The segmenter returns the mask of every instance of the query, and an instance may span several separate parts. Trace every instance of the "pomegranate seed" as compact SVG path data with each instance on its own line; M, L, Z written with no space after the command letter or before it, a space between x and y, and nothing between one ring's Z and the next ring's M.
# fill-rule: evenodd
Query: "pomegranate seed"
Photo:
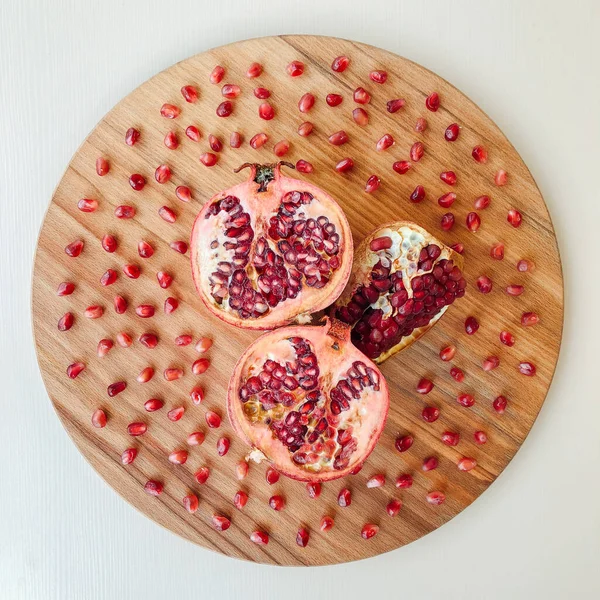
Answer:
M413 477L409 474L402 474L396 479L395 486L400 489L407 489L411 487L413 483Z
M301 547L305 547L308 545L309 539L309 532L306 528L302 527L298 530L296 537L296 541L297 545Z
M493 407L495 411L499 414L503 414L505 412L507 405L507 399L503 396L499 396L493 400Z
M282 496L278 495L273 495L269 500L269 505L272 509L276 511L280 511L284 508L285 504L285 502Z
M182 417L185 411L185 407L177 407L175 408L170 410L167 414L167 418L173 422L175 422L179 421Z
M219 84L222 80L225 74L225 70L222 66L218 65L213 68L213 69L209 77L209 81L213 84Z
M261 75L263 69L261 64L254 62L249 66L249 67L246 73L246 77L251 78L255 78Z
M460 382L464 381L465 375L464 377L464 373L460 368L456 367L452 367L450 370L451 375L456 381L460 383Z
M391 238L388 236L384 236L373 239L370 243L369 247L371 251L376 252L382 250L391 248L393 243Z
M313 94L307 93L300 98L298 104L298 108L300 112L304 113L308 113L313 107L315 102L315 98Z
M83 212L90 213L95 212L98 207L98 200L84 198L79 200L77 205L79 210Z
M370 72L369 76L372 81L376 83L381 84L385 83L387 81L388 73L385 71L377 70L375 70Z
M274 118L275 112L272 106L267 102L265 102L260 105L258 111L260 119L261 118L264 120L270 120Z
M202 374L207 370L210 365L210 360L206 358L202 358L195 361L192 366L192 370L194 375L198 375Z
M160 109L160 113L164 118L173 119L178 117L180 113L180 109L174 105L164 103Z
M190 434L187 438L187 441L188 445L193 446L201 445L204 441L205 439L205 435L203 432L197 431L199 432L194 432Z
M442 360L447 362L452 360L454 357L456 353L456 347L452 345L450 345L440 350L440 354L439 355L441 359Z
M433 388L434 387L432 382L429 379L423 378L418 382L416 390L419 394L423 394L424 395L430 393Z
M491 292L493 285L492 280L488 277L484 275L481 275L476 282L478 289L482 294L487 294Z
M73 257L78 257L82 251L85 243L81 240L77 240L65 246L65 252L68 256Z
M385 485L385 476L381 474L378 474L373 476L368 480L366 484L367 488L377 488L381 487Z
M477 232L481 224L481 220L479 216L476 212L471 212L467 214L466 221L466 225L470 232Z
M424 187L420 185L418 185L411 194L410 197L411 202L415 203L419 203L420 202L424 199L426 195Z
M74 318L73 313L67 312L59 319L58 324L58 330L62 332L67 331L71 328L74 322Z
M455 218L453 213L449 212L450 213L446 213L442 216L440 224L442 229L445 231L447 231L451 230L454 225L455 221Z
M355 108L352 113L354 121L360 126L366 126L368 123L368 113L364 109L360 108Z
M387 111L388 112L392 114L403 108L405 104L405 100L403 99L392 99L386 103L386 107Z
M134 207L126 205L121 205L116 207L114 213L117 218L122 219L129 219L135 217L136 211Z
M178 368L166 368L163 373L164 379L167 381L174 381L180 379L184 374L182 369Z
M479 323L474 317L470 316L465 320L465 330L468 335L472 335L476 333L479 328Z
M524 272L533 271L535 267L534 263L533 262L526 259L520 259L517 264L516 267L519 272Z
M286 140L281 140L281 141L275 144L273 150L274 154L279 157L284 157L282 156L286 155L289 150L290 146L289 142Z
M191 140L195 142L199 141L201 136L200 132L198 128L192 125L191 125L186 128L185 133L187 137Z
M420 117L416 119L414 130L419 133L424 132L427 128L428 125L426 119L422 117Z
M102 317L104 311L103 307L97 305L93 305L86 308L84 312L85 317L91 319L96 319Z
M334 521L332 517L327 516L323 516L320 521L320 530L324 532L329 530L333 527L334 523Z
M154 496L158 496L163 492L164 487L162 483L154 480L148 480L144 486L144 490L149 494Z
M376 151L383 151L394 145L395 142L393 137L389 134L384 134L378 141L376 145Z
M184 450L178 450L171 453L168 458L171 463L179 465L184 465L187 460L188 456L188 452Z
M126 276L130 278L135 279L139 278L141 271L140 266L131 264L127 264L122 267L123 272Z
M472 152L472 156L475 161L479 163L486 163L488 158L488 152L482 146L478 145L473 148Z
M422 467L421 467L424 472L427 472L431 470L435 470L439 466L439 462L437 458L432 456L427 458L426 458L422 464Z
M303 74L305 66L302 62L298 61L293 61L287 65L286 69L288 73L291 77L297 77Z
M164 289L165 289L169 288L172 283L173 279L173 277L169 274L163 271L159 271L158 273L157 271L157 279L160 287Z
M461 243L455 243L451 245L452 250L462 255L464 252L464 245Z
M151 398L144 403L144 407L147 412L154 412L159 410L164 406L164 402L162 400L154 398Z
M397 515L402 507L402 503L400 500L396 499L392 499L387 505L386 507L386 511L388 515L392 517L397 516Z
M116 336L117 341L120 346L124 348L128 348L132 345L133 341L130 335L124 332L119 332Z
M199 502L198 497L194 494L189 494L184 497L182 501L184 506L189 513L194 514L198 510Z
M440 174L440 179L447 184L452 186L456 184L457 180L457 177L454 171L445 171Z
M337 163L335 167L336 171L341 173L346 172L350 170L354 167L354 161L350 158L349 157L341 160L341 161Z
M175 311L178 307L179 306L179 302L176 298L170 297L169 297L165 300L164 305L164 313L166 314L170 314Z
M446 141L450 142L454 142L458 138L460 130L458 124L454 123L449 125L444 134Z
M204 399L204 393L203 389L199 386L195 386L190 392L190 397L192 401L195 405L199 405Z
M111 339L103 339L99 341L97 348L97 353L98 357L103 357L113 348L114 344Z
M312 132L314 127L312 123L308 122L302 122L298 128L298 134L304 137L305 137L309 136Z
M125 381L120 381L110 384L107 388L107 393L109 397L113 397L117 395L126 389L127 385Z
M332 63L331 68L334 72L344 72L350 63L350 59L345 56L339 56L334 59Z
M141 305L135 308L135 310L137 315L142 318L148 318L154 316L155 312L155 310L153 306L149 305Z
M522 221L522 216L520 212L515 209L512 209L508 211L507 220L512 226L516 228L520 226Z
M96 409L92 415L91 420L93 427L98 428L104 428L107 423L107 417L105 412L101 409Z
M214 152L219 152L222 150L223 146L222 142L215 136L213 134L209 134L208 139L209 145Z
M499 358L496 356L489 356L484 361L483 360L482 367L484 371L490 371L495 369L499 366L500 362Z
M455 446L459 443L460 439L460 435L458 433L447 431L445 431L442 435L441 439L444 444L451 446Z
M217 155L216 155L212 153L209 152L202 154L199 159L202 164L208 167L212 167L213 166L217 163L218 159Z
M512 284L506 287L506 293L511 296L520 296L524 291L524 286L520 285Z
M250 535L250 540L255 543L259 545L267 545L269 541L269 537L267 533L262 531L253 531Z
M151 333L143 333L138 338L140 342L145 346L150 349L154 349L158 343L158 339L156 335Z
M140 191L145 187L146 181L144 177L140 174L135 173L130 175L129 182L131 187L136 191Z
M198 95L197 91L194 87L190 85L186 85L181 88L181 92L186 102L190 103L194 103L198 100Z
M515 344L515 339L514 335L507 331L501 331L500 334L500 341L505 345L511 347Z
M423 420L430 423L435 422L439 418L440 410L436 407L430 406L426 406L422 412L422 416Z
M212 518L212 523L214 528L219 531L224 531L229 528L231 523L229 519L223 516L214 514Z
M345 131L341 130L329 136L328 140L330 144L337 146L343 145L348 142L348 136Z
M241 145L242 141L242 137L240 133L238 132L232 132L230 135L230 147L233 148L239 148Z
M475 400L473 396L469 394L463 393L464 394L459 394L457 397L457 402L463 406L466 407L471 407L475 404Z
M488 437L487 439L487 434L483 431L475 431L474 434L474 438L476 443L482 445L486 443L487 443Z
M424 152L424 145L420 142L415 142L412 146L410 150L410 157L413 162L419 162L423 156Z
M136 378L139 383L146 383L151 380L154 375L155 370L151 367L145 367Z
M269 98L271 94L269 90L263 87L256 87L253 92L256 98L261 99L265 99Z
M475 468L477 464L475 459L467 457L462 457L457 464L458 469L461 471L469 471Z
M540 319L537 313L531 312L524 312L521 317L521 324L524 326L532 326L538 324Z
M138 452L137 448L129 448L122 452L121 459L122 465L127 465L132 464L137 456Z
M307 482L306 487L308 494L311 499L318 499L321 493L321 484L318 482Z
M142 422L134 422L127 425L127 430L128 434L134 437L140 436L146 433L148 428L146 424Z
M210 428L216 428L220 427L221 423L221 417L216 413L212 411L207 411L205 418L207 423Z
M339 105L343 102L343 98L344 97L339 94L335 94L331 93L332 94L327 94L326 98L326 102L330 107L334 107Z
M217 444L217 451L218 455L222 457L226 455L230 447L230 442L229 438L225 437L222 437L218 439Z
M363 539L367 540L372 538L378 533L379 529L377 525L370 523L366 523L363 527L361 531L361 535Z
M209 477L210 473L210 471L208 467L201 467L195 474L194 476L196 480L199 484L205 484Z
M445 500L445 496L442 492L438 491L434 491L427 494L426 498L427 502L433 505L441 505Z
M252 148L254 149L258 149L262 147L266 142L268 140L268 136L264 133L258 133L251 138L249 143Z
M75 285L71 282L61 282L57 288L57 292L56 292L58 296L64 296L71 295L75 289Z
M152 246L147 242L143 240L138 242L138 253L141 258L150 258L154 254L154 250Z
M265 474L265 477L268 484L271 485L276 484L279 479L280 476L278 471L277 471L271 467L268 467Z
M489 197L485 195L484 195L477 198L474 203L474 207L478 210L482 210L488 207L489 206L491 201Z
M394 171L400 174L404 174L408 172L412 166L410 162L403 160L401 161L397 161L393 163L392 167Z
M491 248L490 255L493 259L498 260L503 260L504 256L504 244L500 243L495 243Z
M173 132L168 132L165 136L164 140L163 141L164 145L168 148L174 150L178 147L179 143L179 142L175 133Z
M368 179L365 186L365 190L367 193L371 193L377 190L380 186L380 178L376 175L371 175Z
M313 165L309 162L301 159L297 161L295 166L297 171L301 173L306 173L306 174L314 172L313 171Z
M200 338L195 347L196 351L200 353L203 353L209 350L213 343L211 339L207 338Z
M521 362L518 368L521 374L528 376L535 376L536 372L536 366L529 362Z
M118 295L114 297L114 304L115 312L118 314L124 314L126 311L128 306L127 302L122 296Z
M161 206L158 211L159 216L165 221L169 223L173 223L176 221L177 217L176 213L173 210L166 206Z
M371 95L362 87L357 87L353 94L353 98L356 103L365 105L370 103L371 99Z
M133 128L129 128L126 132L125 139L126 144L130 146L134 146L137 141L138 141L140 137L140 133L137 129Z
M435 91L426 98L425 105L428 110L435 112L439 109L440 103L439 95Z
M506 171L502 170L499 170L496 174L494 180L495 184L498 186L502 186L506 185L507 181L507 176L508 178Z
M163 164L158 166L155 172L155 179L159 184L163 184L167 182L171 179L172 174L170 168L166 165Z
M248 464L246 461L242 460L236 466L236 475L238 480L242 480L247 476L249 468L248 469Z
M398 437L395 441L395 445L396 449L400 452L404 452L408 450L412 446L414 441L413 437L409 435Z
M438 203L441 207L446 208L448 208L452 206L457 197L455 193L451 192L450 192L443 195L439 198L438 199Z
M346 507L350 506L352 500L351 497L351 493L349 489L345 488L344 488L339 492L338 497L338 505L341 507Z
M229 99L233 99L240 95L241 89L239 86L232 84L226 84L222 86L221 92L222 96Z
M246 492L239 490L235 495L233 501L234 506L239 510L243 509L246 504L247 504L248 500L248 495Z

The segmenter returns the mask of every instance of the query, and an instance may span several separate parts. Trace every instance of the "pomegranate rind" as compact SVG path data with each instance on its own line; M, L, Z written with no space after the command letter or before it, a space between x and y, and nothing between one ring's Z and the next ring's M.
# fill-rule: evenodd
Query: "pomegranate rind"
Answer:
M336 307L345 306L349 303L357 288L361 285L369 285L371 278L370 273L372 268L377 261L377 253L369 249L372 240L386 235L391 231L397 231L406 228L423 236L426 244L435 244L441 249L441 253L437 260L444 259L452 260L456 266L463 270L464 261L463 257L420 226L410 221L398 221L382 225L367 236L355 249L353 267L346 287L339 297L335 305L330 312L334 316ZM450 305L446 305L431 320L427 325L413 330L411 334L402 338L397 344L373 359L376 364L380 364L392 356L408 347L420 338L432 328L446 312Z
M236 364L229 383L227 399L227 408L229 419L236 433L251 449L247 458L259 462L266 459L280 473L298 481L322 482L341 478L360 468L373 450L383 430L389 409L389 391L385 379L375 364L350 343L350 327L338 321L325 318L325 326L288 326L264 334L249 346ZM282 359L277 353L280 349L278 345L293 337L301 337L311 342L322 370L325 365L331 366L318 376L320 385L327 397L330 389L357 360L379 373L379 390L363 390L365 396L360 413L360 433L356 434L358 445L351 461L346 468L338 470L318 471L294 463L288 450L273 434L268 425L261 423L249 423L243 411L243 404L239 398L239 391L245 380L250 366L260 364L267 358Z
M351 272L353 256L353 241L350 227L346 217L338 203L322 189L306 181L281 175L280 163L273 165L274 177L265 191L259 191L260 185L254 181L258 165L252 165L249 179L215 195L206 203L196 218L191 232L190 255L193 280L197 291L206 307L221 320L241 328L255 330L268 330L293 323L307 323L311 321L310 315L329 307L343 291ZM302 292L295 298L288 298L259 317L243 319L232 310L222 308L211 295L209 277L211 270L210 243L214 238L215 226L212 219L205 218L208 209L214 202L229 196L240 198L240 204L251 215L255 241L262 236L268 238L269 218L276 214L285 194L293 191L308 192L317 200L324 213L335 226L340 237L338 255L342 264L331 275L329 282L322 288L311 288L303 283Z

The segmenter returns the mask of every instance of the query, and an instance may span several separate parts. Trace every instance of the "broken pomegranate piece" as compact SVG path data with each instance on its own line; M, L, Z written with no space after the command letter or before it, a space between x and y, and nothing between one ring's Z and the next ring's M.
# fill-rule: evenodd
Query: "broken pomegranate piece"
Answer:
M249 180L216 195L204 205L195 222L192 234L191 257L194 281L201 298L212 312L225 321L242 328L255 329L270 329L287 324L329 306L338 297L346 283L351 269L353 244L349 225L339 205L328 194L311 184L281 175L280 166L294 166L281 162L274 165L246 164L239 168L250 167L251 173Z
M248 348L235 367L228 390L228 411L231 422L238 435L253 448L247 457L258 462L267 459L277 472L301 481L318 482L340 478L360 467L373 449L383 429L389 406L388 386L377 367L350 343L350 327L338 321L326 321L325 326L297 326L282 328L263 335Z
M420 227L410 222L395 222L381 227L368 236L356 249L353 268L348 284L331 311L332 316L352 326L351 339L355 346L375 362L380 363L409 345L429 330L455 300L465 295L466 281L462 273L462 257Z

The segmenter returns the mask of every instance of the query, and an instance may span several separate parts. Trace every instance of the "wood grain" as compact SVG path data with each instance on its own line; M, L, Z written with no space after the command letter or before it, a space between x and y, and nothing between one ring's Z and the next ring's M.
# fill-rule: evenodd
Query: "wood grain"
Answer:
M542 405L554 371L561 339L563 290L560 262L552 223L535 182L512 146L484 113L448 83L414 63L373 47L337 39L306 36L261 38L218 48L183 61L154 77L119 103L99 124L75 154L52 199L38 242L33 283L33 316L38 358L48 392L63 424L85 457L109 484L146 515L185 538L231 556L276 564L319 565L353 560L378 554L411 542L446 522L476 499L502 471L525 439ZM229 374L242 351L257 334L231 329L206 312L192 286L188 258L169 249L169 241L187 239L199 207L213 194L241 180L232 170L245 161L273 161L272 144L284 138L291 142L290 160L304 158L316 166L313 174L305 176L338 199L348 216L356 243L382 221L412 219L448 243L463 241L468 292L423 339L381 367L391 390L391 410L382 439L360 474L325 486L320 499L310 501L302 484L282 479L273 487L264 481L265 466L252 466L246 481L235 479L235 465L247 451L225 420L218 431L208 431L203 418L207 408L225 415L224 402ZM193 347L177 348L172 341L181 332L215 337L209 372L196 378L192 375ZM216 63L227 68L225 80L243 87L233 115L223 120L215 115L221 88L208 83L208 74ZM441 233L438 222L444 211L435 200L448 190L438 174L452 168L458 175L455 230ZM224 148L216 167L209 169L197 162L210 132L226 141L235 129L246 138L241 149ZM353 90L360 84L373 93L367 128L359 128L351 118ZM172 466L166 458L173 449L184 447L187 434L198 429L207 430L206 443L192 450L185 466ZM308 90L319 98L308 117L316 132L306 139L295 132L303 116L297 110L297 100ZM426 146L425 158L402 177L391 170L392 161L407 158L410 145L420 138ZM270 89L277 114L271 122L260 121L252 89L259 84ZM127 330L136 340L132 348L115 347L103 360L96 357L97 341ZM493 202L482 214L482 228L473 235L463 225L477 195L489 194ZM436 358L441 347L454 342L459 350L453 363L465 370L466 380L460 386L448 375L449 365ZM214 531L209 520L214 511L232 516L232 526L225 534ZM401 455L393 448L396 435L409 432L416 438L412 450ZM154 168L164 162L173 169L172 181L162 186L153 181ZM91 427L90 416L96 407L103 407L109 416L108 426L100 431ZM142 486L148 478L163 480L166 488L159 498L148 497ZM178 91L184 84L195 84L201 92L198 103L186 104ZM134 440L125 433L128 422L148 421L149 433ZM392 486L397 475L406 472L414 474L415 485L401 494ZM197 514L187 514L180 499L191 490L201 497ZM329 67L334 56L344 53L353 61L344 74L333 73ZM115 205L134 204L137 217L124 222L113 217ZM145 349L136 338L145 330L157 333L161 341L155 350ZM425 403L441 407L441 418L431 425L419 417ZM79 212L76 202L83 197L99 199L100 209L91 215ZM473 283L484 272L494 280L494 292L484 297ZM474 144L482 144L489 150L489 163L479 166L469 155ZM99 244L104 233L112 233L120 240L117 252L107 255ZM424 110L424 99L432 90L441 94L442 106L436 114ZM305 550L295 545L295 534L300 523L311 529L311 541ZM77 318L72 330L59 334L55 323L69 309ZM346 129L351 141L340 148L329 145L326 137L339 129ZM269 546L255 547L248 535L258 527L271 533ZM120 452L132 444L141 450L133 466L121 466ZM341 510L336 503L337 492L346 485L353 490L353 505ZM164 101L178 105L183 114L172 122L158 114ZM434 390L425 398L415 393L416 382L424 375L436 382ZM266 501L275 492L287 496L287 508L279 514L271 510ZM292 80L284 67L295 58L306 63L305 75ZM462 438L456 449L443 445L439 437L444 430L460 431ZM366 520L380 524L379 535L365 543L359 531ZM183 366L186 376L167 384L160 374L168 366ZM173 190L181 183L192 187L194 200L188 205L177 200ZM89 321L82 315L86 305L103 304L107 310L101 319ZM125 315L115 315L111 302L117 292L127 298L131 307ZM142 321L132 309L140 303L156 304L157 315ZM155 278L158 270L167 270L176 278L170 290L160 290ZM457 471L456 462L462 455L476 458L479 466L468 474ZM270 136L269 144L257 151L248 146L249 137L262 130ZM84 239L85 249L78 258L67 257L63 248L74 239ZM537 377L525 378L516 371L520 360L532 360L537 366ZM388 152L376 153L375 142L385 133L391 133L397 142ZM454 399L460 391L474 392L477 402L471 410L459 406ZM231 503L237 489L246 489L252 498L241 513ZM128 261L142 265L142 277L129 281L120 271ZM187 394L197 382L207 391L201 407L193 406ZM226 457L217 457L215 440L222 435L230 436L233 446ZM140 259L136 250L139 239L148 240L157 250L151 259ZM501 366L490 374L482 371L480 362L491 353L500 356ZM387 475L386 487L367 491L365 481L378 471ZM382 178L382 186L373 196L363 192L366 179L374 172ZM117 284L103 289L98 280L108 267L120 272ZM465 336L463 324L467 315L478 317L482 327L475 336ZM542 318L537 327L521 328L520 315L534 309ZM384 513L390 497L400 497L405 505L394 520ZM460 137L453 145L444 141L443 131L453 121L461 125ZM375 67L387 70L390 78L384 86L371 83L367 74ZM384 110L387 99L405 97L407 107L393 116ZM137 171L149 181L142 192L131 191L127 177ZM424 501L427 491L444 490L448 500L437 508ZM501 393L510 400L506 414L496 416L490 402ZM95 159L102 154L111 162L110 174L101 178L95 174ZM88 366L76 380L66 378L65 368L77 359ZM147 364L156 367L157 376L140 386L134 377ZM166 408L150 415L144 412L143 401L161 396ZM523 225L515 230L505 220L511 206L524 213ZM129 382L127 390L111 400L105 387L119 379ZM72 296L57 298L58 283L72 279L78 287ZM257 80L243 77L251 61L262 62L265 73ZM185 126L195 123L204 134L199 145L184 137ZM136 126L143 135L134 148L124 145L125 130ZM407 198L418 183L426 186L427 200L413 205ZM497 336L503 328L512 331L518 340L513 348L502 347ZM332 167L345 156L353 157L356 167L344 176ZM507 245L503 262L490 259L490 246L499 240ZM200 487L192 476L201 464L212 468L208 482ZM156 212L164 204L178 213L176 224L165 223ZM423 458L438 455L441 467L427 473L419 472ZM520 257L535 261L534 273L519 274L514 266ZM161 313L166 296L178 297L181 307L171 315ZM177 131L181 144L174 152L161 141L169 130ZM509 283L523 283L527 291L517 299L502 292ZM187 409L182 421L171 423L165 411L182 404ZM335 528L321 535L318 523L323 514L335 516ZM324 95L331 92L344 94L344 103L333 109L325 104ZM509 173L509 185L495 188L492 176L501 167ZM430 125L424 135L413 132L417 116L424 116ZM490 439L484 447L474 444L473 431L484 429Z

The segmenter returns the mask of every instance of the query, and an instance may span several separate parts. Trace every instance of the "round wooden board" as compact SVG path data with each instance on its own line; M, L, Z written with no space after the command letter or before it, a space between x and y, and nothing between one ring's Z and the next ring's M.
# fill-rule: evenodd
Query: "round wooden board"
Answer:
M523 161L498 128L470 100L438 76L405 59L373 47L339 39L310 36L281 36L244 41L199 54L162 72L131 93L102 120L74 156L52 199L38 242L33 283L33 315L37 353L46 387L65 428L93 467L124 498L155 521L197 544L238 558L283 565L321 565L366 558L402 546L439 527L475 500L504 469L527 435L546 396L558 357L563 317L563 283L555 234L544 201ZM391 391L391 406L383 437L359 474L326 484L319 499L309 500L304 484L282 478L272 487L265 482L266 465L251 464L248 478L238 482L234 469L249 449L236 437L226 418L225 399L229 376L238 357L257 334L232 328L209 314L194 291L188 258L168 248L172 240L188 240L195 214L212 195L247 177L232 170L244 162L274 162L273 143L287 138L292 146L285 160L309 159L315 172L302 176L336 197L348 215L356 244L380 223L401 219L414 220L447 243L463 242L468 291L425 337L381 366ZM214 338L210 369L203 375L193 376L190 365L198 356L193 346L175 347L174 338L183 333ZM235 83L243 88L230 118L218 118L214 110L222 100L221 85L210 85L208 75L217 63L226 67L225 83ZM360 127L352 120L353 90L360 85L372 93L368 126ZM174 466L166 458L173 449L186 448L186 436L195 429L207 432L205 444L192 448L186 465ZM477 234L467 231L464 219L482 193L492 197ZM126 331L135 339L130 349L116 346L102 360L95 355L98 341ZM409 148L418 139L425 144L425 155L405 176L391 169L393 161L409 158ZM451 209L457 220L451 232L441 232L440 219L445 211L435 200L452 189L459 197ZM253 88L268 87L277 116L271 121L260 120ZM225 143L216 166L208 169L197 160L208 149L207 134L217 134ZM173 169L172 181L160 186L154 179L154 169L163 162ZM393 446L397 435L408 433L415 437L413 448L400 455ZM222 534L211 526L213 512L231 516L231 528ZM309 115L298 113L298 99L308 91L318 98ZM192 490L201 498L198 512L189 515L181 499ZM113 211L120 203L136 206L136 218L119 221ZM224 416L220 430L208 430L204 416L209 408ZM134 420L149 424L148 434L132 439L125 428ZM286 497L288 506L279 514L269 508L267 499L276 492ZM108 413L108 426L93 429L90 415L99 406ZM151 351L136 340L143 331L159 334L159 345ZM182 108L178 119L168 121L158 112L165 101ZM344 128L351 140L340 148L327 143L328 135ZM75 324L68 332L57 332L57 321L68 310L75 314ZM199 88L199 101L186 104L179 90L188 83ZM248 537L255 528L270 532L270 544L257 547ZM483 296L474 282L483 273L494 280L494 291ZM156 253L149 259L139 258L136 245L141 238L153 244ZM79 198L97 198L100 208L92 214L78 211ZM162 480L165 491L157 498L144 492L147 479ZM120 242L116 253L105 253L99 241L109 232ZM193 202L184 204L175 197L175 186L183 184L192 188ZM133 307L143 303L157 305L152 319L137 318ZM420 417L425 405L439 406L442 416L433 424ZM415 393L416 383L425 375L436 385L427 397ZM78 238L86 243L79 258L68 257L63 248ZM158 287L156 273L161 269L174 275L174 283L167 291ZM205 389L206 399L199 407L190 402L189 391L198 383ZM116 284L103 288L98 281L108 267L120 272ZM74 381L65 375L66 366L80 360L88 367ZM459 350L451 364L439 360L439 349L453 343ZM340 509L336 495L343 486L352 489L352 506ZM520 326L521 313L535 310L542 320L535 327ZM469 410L456 403L456 394L465 391L474 394L477 403ZM332 58L344 54L352 59L344 73L331 71ZM292 79L285 69L293 59L306 63L304 75ZM425 109L425 99L433 90L439 93L442 107L435 113ZM130 189L130 173L143 173L148 183L140 193ZM480 143L490 152L487 164L476 164L470 153ZM127 263L140 264L143 274L136 280L125 277L120 268ZM386 474L385 487L367 490L365 481L376 472ZM251 499L241 512L231 502L238 489L247 490ZM397 518L388 517L385 508L390 498L400 498L404 504ZM523 212L523 225L514 229L507 221L507 210L513 207ZM365 521L380 525L379 534L367 542L360 537ZM167 383L161 373L169 366L183 367L185 376ZM444 141L445 128L456 121L462 128L455 144ZM245 72L252 61L262 62L265 72L257 79L246 79ZM77 290L70 296L58 297L55 290L61 281L74 281ZM463 455L477 459L475 470L461 473L455 464ZM140 450L136 461L123 467L120 453L132 445ZM163 398L164 409L146 414L142 404L151 397ZM377 153L375 142L385 133L394 135L395 146ZM428 198L418 205L407 199L417 184L424 185ZM424 498L432 490L444 491L447 500L440 506L429 505ZM132 148L124 143L125 131L132 126L141 131L140 141ZM454 448L439 440L445 430L460 432L461 442ZM333 166L347 155L355 160L354 170L342 175ZM106 386L121 379L129 385L123 393L109 399ZM310 542L305 549L295 545L298 526L310 529ZM112 308L116 293L128 299L129 311L119 316ZM465 335L464 320L472 314L482 325L474 336ZM259 131L269 134L269 142L258 151L247 143ZM413 474L412 488L399 491L393 484L401 473ZM537 367L536 377L521 376L517 364L530 359ZM500 356L500 368L484 373L481 360L493 354ZM505 415L494 412L491 401L501 393L509 399ZM363 189L371 174L381 176L381 188L370 196ZM102 319L85 319L85 307L98 304L106 308ZM98 177L94 163L100 155L110 160L110 174ZM178 298L181 306L171 315L163 314L163 302L169 295ZM179 215L174 225L161 219L157 210L165 204ZM227 456L218 457L215 442L222 435L232 439ZM383 86L369 80L369 71L384 68L390 76ZM149 364L157 373L147 384L136 383L136 375ZM489 248L498 241L506 245L504 261L492 260ZM204 464L212 469L207 484L198 485L193 474ZM536 271L521 274L514 266L521 257L533 260ZM167 131L176 131L181 145L172 151L162 143ZM404 97L407 106L394 114L386 112L386 101ZM232 130L244 134L243 147L231 150L227 141ZM509 283L525 284L524 295L512 298L503 291ZM513 348L500 344L499 331L509 330L518 338ZM427 456L439 457L439 469L423 473L420 466ZM459 175L453 189L440 180L439 173L451 169ZM323 514L335 517L335 528L322 534L318 524ZM190 123L199 127L203 138L195 144L183 132ZM181 421L171 422L165 413L176 405L187 408ZM333 109L324 102L326 93L342 93L345 101ZM298 136L297 127L305 119L316 125L310 137ZM448 373L453 364L464 370L466 378L460 385ZM507 186L493 185L498 168L508 171ZM418 134L413 127L418 116L427 118L428 130ZM474 444L475 430L487 431L487 445Z

